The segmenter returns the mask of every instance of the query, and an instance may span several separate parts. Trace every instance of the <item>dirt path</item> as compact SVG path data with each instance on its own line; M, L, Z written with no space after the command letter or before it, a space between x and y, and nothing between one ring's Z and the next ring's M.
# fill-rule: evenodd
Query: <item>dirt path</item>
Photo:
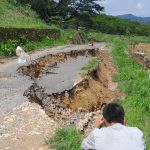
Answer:
M37 104L33 103L25 102L23 104L13 109L13 111L2 119L0 125L0 149L3 150L46 150L48 149L47 145L45 145L44 139L45 139L53 134L57 126L56 122L55 122L46 115L44 110Z

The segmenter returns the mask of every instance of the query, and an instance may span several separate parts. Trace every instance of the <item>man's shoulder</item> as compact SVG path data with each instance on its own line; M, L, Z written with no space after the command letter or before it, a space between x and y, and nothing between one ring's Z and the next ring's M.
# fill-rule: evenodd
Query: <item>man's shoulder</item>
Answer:
M123 130L121 131L126 132L128 133L137 136L135 135L142 137L140 136L144 136L143 135L142 131L138 128L137 127L123 126L122 130L123 128ZM104 134L104 135L108 133L110 133L111 130L110 129L112 128L108 127L103 127L99 129L97 127L93 132L94 135L100 135Z
M110 132L108 131L108 127L103 127L101 128L95 128L93 132L93 133L95 136L98 135L103 135L104 134L105 136L106 132Z
M125 128L127 128L125 129L132 133L141 135L142 137L143 134L141 130L139 128L135 127L126 126Z

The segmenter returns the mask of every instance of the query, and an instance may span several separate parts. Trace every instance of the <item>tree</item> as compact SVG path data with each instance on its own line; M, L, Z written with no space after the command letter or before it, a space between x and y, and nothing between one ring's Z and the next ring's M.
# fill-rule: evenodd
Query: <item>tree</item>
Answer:
M97 2L96 4L95 0L61 0L58 2L58 6L60 6L55 8L59 8L56 10L60 10L60 11L59 15L63 15L61 16L65 19L63 20L68 20L79 15L79 14L86 13L90 14L90 15L94 14L98 14L105 9L103 8L105 7L101 7Z
M98 1L92 0L17 0L18 3L25 4L30 4L32 9L36 11L44 20L48 21L50 17L57 16L61 16L65 21L68 20L69 20L77 16L82 13L87 13L91 15L94 14L98 14L105 9L103 8L105 7L101 7L97 2L102 0L96 0Z

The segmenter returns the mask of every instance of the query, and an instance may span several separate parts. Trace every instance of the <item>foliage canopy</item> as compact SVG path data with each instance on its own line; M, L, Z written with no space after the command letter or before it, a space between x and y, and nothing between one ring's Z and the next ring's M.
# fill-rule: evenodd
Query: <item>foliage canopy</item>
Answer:
M18 2L16 3L26 4L30 4L32 9L36 11L41 18L48 22L51 17L54 16L60 16L65 20L69 20L77 16L81 13L98 14L105 9L103 8L105 7L101 7L97 2L102 0L94 1L96 0L41 0L15 0Z

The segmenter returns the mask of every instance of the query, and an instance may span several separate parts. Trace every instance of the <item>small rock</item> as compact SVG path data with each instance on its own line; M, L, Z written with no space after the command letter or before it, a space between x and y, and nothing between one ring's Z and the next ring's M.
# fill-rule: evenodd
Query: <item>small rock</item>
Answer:
M79 113L82 112L82 107L79 107L77 110Z
M89 119L87 118L83 119L85 120L80 120L76 125L78 130L83 131L84 131L84 128L88 125Z
M39 132L33 131L27 134L31 135L41 135L41 133Z

